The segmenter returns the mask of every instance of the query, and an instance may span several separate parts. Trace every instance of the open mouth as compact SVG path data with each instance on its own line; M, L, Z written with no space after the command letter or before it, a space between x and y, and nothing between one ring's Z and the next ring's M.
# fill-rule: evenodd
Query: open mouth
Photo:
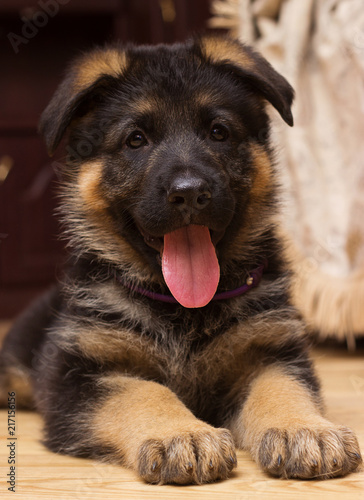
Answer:
M216 246L223 236L225 231L213 231L205 226L190 224L168 233L161 237L155 237L139 229L147 245L159 252L161 257L162 271L165 281L172 294L181 305L190 308L202 307L208 304L216 292L220 277L220 269L216 253Z
M138 225L137 226L139 231L143 237L146 244L150 247L157 251L159 254L163 254L164 242L164 236L160 237L156 237L150 234L145 231ZM216 246L223 237L225 233L225 230L218 231L209 229L211 241L216 249ZM203 227L205 226L200 226Z

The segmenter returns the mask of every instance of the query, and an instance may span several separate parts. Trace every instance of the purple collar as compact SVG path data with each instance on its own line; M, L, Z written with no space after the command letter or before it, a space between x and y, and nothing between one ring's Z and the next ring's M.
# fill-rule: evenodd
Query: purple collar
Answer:
M235 289L218 293L213 296L212 301L224 300L237 297L243 295L251 289L259 285L264 271L266 267L266 262L261 265L250 272L245 284ZM167 303L178 303L178 301L171 295L160 294L140 287L135 286L125 282L117 275L117 280L124 286L132 291L149 298L155 300Z

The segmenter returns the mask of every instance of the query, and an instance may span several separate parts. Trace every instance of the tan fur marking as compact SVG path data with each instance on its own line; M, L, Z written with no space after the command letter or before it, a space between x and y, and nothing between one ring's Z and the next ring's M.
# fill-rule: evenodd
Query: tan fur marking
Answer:
M299 429L301 426L313 428L319 426L324 428L328 421L322 417L320 409L310 393L306 388L297 381L285 374L283 370L276 366L272 366L265 369L263 373L253 382L250 394L244 406L242 417L242 422L246 429L244 433L244 445L249 447L253 446L257 436L272 427L276 427L286 429Z
M180 378L180 373L184 372L184 379L189 389L197 377L202 377L211 385L223 379L231 384L235 383L238 377L250 374L251 366L246 366L245 372L242 367L242 360L251 345L278 347L287 340L300 339L304 333L302 326L299 320L280 318L281 312L276 312L270 314L258 315L243 325L235 326L225 332L223 336L218 336L201 352L190 356L188 364L178 349L175 353L172 347L163 349L157 344L145 336L124 330L113 329L109 327L101 328L86 328L70 323L65 328L65 340L72 334L71 341L75 341L85 355L99 361L117 362L124 365L128 360L133 374L137 373L144 377L150 377L153 372L156 381L156 374L166 370L168 374L168 380L172 383L172 373L179 379L179 387L183 391ZM117 303L122 311L135 308L134 316L138 316L144 328L148 329L154 326L160 329L160 334L168 338L168 332L162 332L163 325L157 326L157 318L150 316L143 318L140 314L143 308L136 305L132 306L129 301L125 301L119 296L115 296L115 302L108 302L109 311L115 312ZM272 286L268 286L266 292L264 282L261 286L261 296L270 296L273 292ZM135 318L129 316L130 322Z
M136 113L144 114L151 113L155 112L158 106L157 100L156 102L153 98L153 97L148 96L141 99L140 98L133 101L133 111Z
M235 255L241 255L252 250L252 246L258 238L260 234L266 231L268 227L278 222L272 219L276 216L271 209L265 210L266 202L265 198L272 191L274 174L271 161L267 152L264 147L257 144L252 143L250 149L255 168L250 189L250 201L247 207L247 212L246 223L241 228L237 236L226 252L227 258L234 258Z
M309 478L318 477L327 478L341 475L354 470L361 464L360 451L356 437L350 429L333 424L323 416L320 402L314 400L309 391L295 379L289 376L279 366L272 366L265 369L252 383L250 392L241 412L235 419L230 428L238 445L249 450L257 462L268 472L277 476L300 478Z
M251 190L252 203L256 203L260 204L264 199L264 198L271 189L272 183L272 179L273 175L271 161L266 150L261 146L255 144L251 146L250 150L256 170L256 173Z
M76 80L74 84L74 90L78 92L90 86L99 78L103 75L110 75L118 78L125 71L127 64L126 54L116 49L108 49L106 50L99 50L92 53L86 57L79 67L79 72Z
M104 402L102 408L97 411L94 417L93 427L100 442L112 446L116 446L129 464L136 466L137 452L144 440L164 438L183 433L193 425L196 430L202 425L170 390L156 383L129 378L116 376L102 379L102 383L113 390L114 394ZM106 415L113 416L114 425L105 425Z
M108 206L107 202L100 191L100 186L103 168L103 163L99 161L90 162L84 163L81 168L78 179L78 185L80 194L87 208L92 211L100 211L105 210Z
M90 238L90 248L98 248L105 258L122 263L128 263L139 264L142 275L145 277L146 273L150 274L148 267L143 259L121 235L115 229L111 217L107 211L109 205L102 192L100 185L102 173L103 165L100 160L85 162L82 166L78 175L77 184L74 192L70 191L67 195L66 203L64 206L68 213L72 213L87 212L88 230L82 233L82 226L80 227L79 236L83 237L84 244L87 245Z
M162 355L158 356L150 342L146 340L141 340L138 335L122 330L113 330L104 328L106 330L96 329L90 329L82 331L78 328L77 335L77 346L86 356L98 361L103 362L107 361L112 362L116 362L123 367L128 369L128 373L156 379L161 375L161 369Z
M195 101L198 107L211 106L218 102L219 96L216 92L215 94L210 88L209 91L205 88L204 90L198 93L196 91L195 97Z
M239 66L247 69L251 69L255 68L255 63L242 47L230 40L221 38L208 37L201 40L201 47L205 57L210 59L214 63L221 63L224 61L229 61Z
M133 379L116 374L101 379L101 384L113 391L113 395L105 400L102 406L95 413L92 424L94 438L99 444L111 446L128 465L139 471L140 475L151 482L167 483L171 482L180 484L206 482L227 476L236 463L234 444L228 431L224 429L216 429L197 419L181 402L174 393L167 388L154 382Z

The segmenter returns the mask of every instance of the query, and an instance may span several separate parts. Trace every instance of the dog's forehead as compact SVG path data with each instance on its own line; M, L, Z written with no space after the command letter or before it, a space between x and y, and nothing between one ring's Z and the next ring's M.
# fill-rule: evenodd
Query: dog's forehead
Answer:
M164 77L178 77L189 74L196 71L201 65L201 58L192 52L188 46L176 44L169 46L165 45L153 47L136 47L126 52L128 67L139 72L143 72L153 77L161 79Z
M222 107L232 105L233 97L231 92L233 84L226 75L207 62L200 59L184 48L172 50L164 48L144 52L140 51L130 56L130 68L125 79L121 81L121 89L123 94L127 96L129 107L140 113L151 113L163 111L167 116L176 113L190 114L195 112L197 108Z

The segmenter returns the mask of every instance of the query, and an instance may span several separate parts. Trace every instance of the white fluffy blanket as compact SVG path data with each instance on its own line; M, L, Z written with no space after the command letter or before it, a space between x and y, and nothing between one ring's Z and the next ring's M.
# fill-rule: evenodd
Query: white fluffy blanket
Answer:
M290 82L297 92L293 111L295 122L293 130L286 126L272 110L275 139L279 147L283 186L287 197L284 212L284 221L295 247L295 266L296 276L293 293L295 301L315 331L323 338L330 336L347 340L349 347L355 347L355 338L364 333L364 6L363 0L214 0L211 26L229 28L233 34L256 47Z

